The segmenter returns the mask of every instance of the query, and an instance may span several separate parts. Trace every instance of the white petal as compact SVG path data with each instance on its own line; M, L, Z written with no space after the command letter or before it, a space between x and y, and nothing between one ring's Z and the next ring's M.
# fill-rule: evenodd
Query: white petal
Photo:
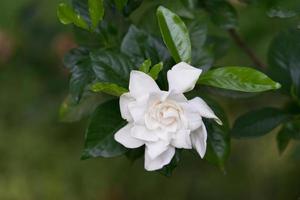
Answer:
M131 132L132 136L136 138L141 140L154 142L158 140L159 139L157 135L160 133L157 131L153 131L148 129L144 126L135 125L131 130Z
M148 95L153 92L159 92L160 90L155 81L148 75L144 73L139 71L134 70L132 71L131 71L130 75L129 90L131 95L137 99L144 96Z
M167 150L160 155L154 159L151 159L151 158L146 151L145 154L145 169L149 171L152 171L157 170L162 168L166 165L170 163L172 159L175 154L175 148L171 147L170 146Z
M145 150L152 160L153 159L157 157L169 148L169 143L165 141L161 140L158 140L160 141L146 143L146 148Z
M120 98L119 105L120 103L120 110L122 118L127 120L127 121L131 122L133 119L129 111L128 107L129 103L134 102L134 98L128 93L124 93L126 94L122 94Z
M193 89L202 71L202 70L191 66L188 64L184 62L179 62L181 63L176 64L172 69L168 71L167 75L169 86L169 91L174 91L177 93L182 93L190 91Z
M175 93L174 91L170 91L167 98L169 100L171 100L182 103L188 102L187 98L181 93Z
M143 125L145 120L144 119L145 114L147 107L148 96L144 96L137 100L129 103L128 105L128 109L130 114L131 115L133 120L136 124L140 124Z
M190 107L194 108L197 112L199 112L201 116L207 118L211 118L215 120L218 124L222 125L222 121L216 116L212 109L208 106L204 100L199 97L196 97L189 101L189 103Z
M134 138L131 134L131 130L133 126L132 124L127 124L116 133L115 132L114 138L115 140L127 148L137 148L145 144L144 143L142 140L141 140Z
M207 133L205 125L203 124L202 126L193 132L191 134L191 140L193 148L198 152L201 158L203 158L205 154L206 150Z
M191 149L192 147L190 136L190 131L188 130L180 130L173 135L172 143L171 143L174 147L178 148Z
M182 103L180 104L184 111L185 116L188 122L188 128L192 131L193 131L199 128L202 124L203 123L202 118L199 112L191 105L187 103Z

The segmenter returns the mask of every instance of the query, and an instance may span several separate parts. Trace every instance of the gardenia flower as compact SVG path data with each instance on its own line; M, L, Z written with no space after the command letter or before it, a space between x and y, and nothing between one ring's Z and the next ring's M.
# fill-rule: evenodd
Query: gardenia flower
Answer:
M120 98L120 109L122 117L129 122L114 135L115 140L127 148L137 148L145 145L145 169L149 171L160 169L171 161L175 153L175 149L190 149L194 148L203 159L206 151L207 132L203 122L202 117L215 119L220 125L221 122L210 108L202 99L198 97L188 100L182 93L191 91L194 87L202 71L202 70L193 67L186 63L181 62L168 71L167 76L169 87L169 91L161 91L154 80L148 75L140 71L132 71L130 75L129 92L124 94Z

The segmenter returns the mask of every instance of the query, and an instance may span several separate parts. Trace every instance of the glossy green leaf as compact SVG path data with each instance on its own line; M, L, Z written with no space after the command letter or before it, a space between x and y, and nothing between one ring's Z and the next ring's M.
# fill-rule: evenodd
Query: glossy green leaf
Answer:
M75 11L70 5L64 3L60 3L58 6L57 11L57 15L59 19L62 24L70 24L72 23L77 26L84 29L89 29L88 25L81 16L77 13Z
M283 89L284 89L288 92L290 92L292 86L294 86L296 95L300 96L300 56L299 58L300 50L300 30L294 29L286 30L275 37L270 46L268 57L269 59L270 76L275 80L279 82L283 85Z
M162 71L163 67L163 63L161 62L159 63L154 65L151 69L149 73L150 76L155 80L157 79L160 72Z
M103 0L88 0L89 12L90 17L92 25L92 28L95 29L97 28L99 22L103 19L104 13L104 4Z
M92 84L90 88L92 92L102 92L110 95L119 97L120 96L128 91L127 89L119 86L115 84L111 83L98 82L93 84Z
M162 41L155 37L142 30L140 30L136 27L132 25L129 29L127 33L124 37L121 46L121 52L127 55L134 60L135 63L139 65L145 61L145 60L149 59L154 63L158 63L158 62L167 60L170 56Z
M117 52L106 50L98 50L91 53L91 62L93 70L96 76L97 81L99 82L103 82L112 83L124 88L128 88L129 79L130 71L137 68L135 66L127 56Z
M139 70L145 73L148 73L150 70L151 64L152 64L150 59L146 59L148 60L145 60L139 68Z
M273 81L267 76L261 72L251 68L241 67L224 67L211 70L200 76L198 83L210 86L226 89L247 92L260 92L270 90L274 90L280 88L280 84Z
M246 138L257 137L262 136L268 133L281 124L285 122L290 119L291 116L288 114L279 109L267 107L268 108L263 108L258 110L252 111L249 112L239 117L235 122L233 126L232 133L233 136L237 138Z
M238 21L237 13L235 9L228 1L224 0L209 0L205 1L200 2L205 10L206 9L210 15L212 22L218 26L223 29L234 29L237 27Z
M74 102L71 97L72 96L67 96L67 97L63 102L60 108L59 113L59 120L62 122L73 122L78 121L91 115L98 105L108 100L109 98L108 96L101 94L102 95L96 94L92 94L88 92L84 94L79 103L74 103Z
M215 101L210 98L206 97L202 97L214 111L216 115L220 118L223 123L223 125L221 126L217 124L214 120L208 120L206 119L204 120L206 127L208 135L207 142L207 150L205 155L205 159L209 162L213 164L218 166L221 170L225 171L225 166L226 162L229 157L230 153L230 144L231 146L230 136L229 132L230 132L228 120L226 115L224 111L220 105Z
M120 144L114 140L114 134L127 123L127 122L122 119L119 109L119 105L118 100L112 100L100 105L95 111L91 119L90 123L86 132L85 141L85 145L84 150L82 154L82 159L85 159L99 157L113 157L121 155L125 153L128 150Z
M278 7L275 7L271 8L267 11L267 15L272 18L289 18L297 16L299 14L295 11L290 9L287 9Z
M162 6L160 6L157 10L157 16L160 29L162 37L172 56L177 63L183 61L190 63L192 58L191 48L191 44L188 30L186 26L179 16L178 16L174 13L166 8Z
M87 85L91 83L95 78L91 65L89 57L89 53L90 53L87 49L83 48L77 48L72 50L64 56L64 64L66 68L70 71L71 75L70 79L69 88L70 96L74 104L76 104L80 102L82 96Z

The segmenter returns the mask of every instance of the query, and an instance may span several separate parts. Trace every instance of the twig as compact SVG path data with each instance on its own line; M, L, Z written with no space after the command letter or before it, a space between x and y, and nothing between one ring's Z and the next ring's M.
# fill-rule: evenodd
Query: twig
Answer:
M229 29L228 32L231 37L236 43L249 57L256 66L262 68L260 69L264 69L268 68L266 66L255 54L248 46L245 42L236 31L235 29Z

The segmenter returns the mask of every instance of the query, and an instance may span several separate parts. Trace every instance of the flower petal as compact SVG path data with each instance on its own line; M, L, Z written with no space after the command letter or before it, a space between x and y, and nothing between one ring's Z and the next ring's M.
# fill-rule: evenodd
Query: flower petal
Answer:
M173 137L171 144L175 147L178 148L191 149L192 147L190 136L190 130L180 130L174 134Z
M168 149L157 157L153 159L148 155L147 150L145 153L145 169L149 171L152 171L157 170L162 168L166 165L170 163L172 159L175 154L175 148L173 147L169 147Z
M172 69L168 71L167 75L169 86L169 91L174 91L177 93L182 93L190 91L193 89L202 71L202 70L191 66L188 64L184 62L179 62L181 63L176 64Z
M159 134L158 131L153 131L149 130L144 126L135 125L131 130L131 135L136 138L141 140L153 142L157 141L159 139L157 135Z
M212 109L208 106L204 100L199 97L196 97L189 101L189 103L190 107L194 108L197 112L199 112L202 117L214 119L218 124L222 125L222 121L216 116Z
M146 143L146 147L145 152L147 152L147 153L151 159L153 159L157 157L169 148L169 143L165 141L161 140L160 140L156 142L152 142Z
M120 100L119 102L121 115L123 119L127 120L129 122L133 121L133 119L129 111L128 105L132 102L134 102L134 98L128 93L127 93L120 95Z
M182 103L180 104L184 111L186 118L188 122L188 128L192 131L193 131L199 128L202 124L203 123L202 118L200 114L191 104L187 103Z
M134 123L142 125L144 124L144 119L145 113L147 108L148 96L144 96L139 99L128 104L128 108L130 115L131 115L134 122Z
M145 144L144 143L142 140L141 140L134 138L131 134L131 130L133 126L131 123L129 123L122 128L116 133L115 132L114 138L115 140L127 148L137 148Z
M206 145L207 137L207 133L206 128L203 122L202 126L193 132L191 134L191 140L193 148L198 152L201 158L203 158L205 154L206 150L207 143Z
M144 96L148 95L153 92L159 92L160 90L155 81L148 75L144 73L139 71L134 70L132 71L131 71L130 75L129 90L131 95L137 99Z

